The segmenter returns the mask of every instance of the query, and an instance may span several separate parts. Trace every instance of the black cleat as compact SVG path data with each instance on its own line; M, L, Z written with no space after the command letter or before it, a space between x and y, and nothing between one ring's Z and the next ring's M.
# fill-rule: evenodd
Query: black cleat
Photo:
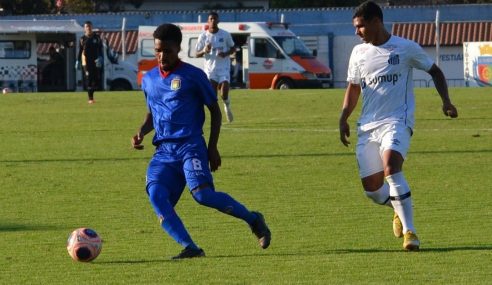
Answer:
M271 238L271 233L268 227L262 214L258 212L251 212L256 215L257 219L250 225L250 227L252 231L258 239L260 246L264 249L268 248L270 244Z
M205 256L205 252L200 248L196 249L187 247L188 248L183 249L180 254L176 255L177 256L172 257L172 260L176 260L188 258L203 257Z

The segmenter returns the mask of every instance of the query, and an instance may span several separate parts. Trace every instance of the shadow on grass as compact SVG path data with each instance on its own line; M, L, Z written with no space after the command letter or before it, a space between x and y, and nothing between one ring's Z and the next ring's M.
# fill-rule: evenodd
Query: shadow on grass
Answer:
M0 232L11 232L32 231L45 231L58 230L64 228L62 227L55 226L49 225L38 225L18 224L1 224L0 222Z
M492 250L492 245L488 245L483 246L470 246L454 247L428 248L424 248L419 251L423 252L444 252L463 251L488 251Z
M171 260L170 256L168 259L164 258L154 259L150 260L150 259L130 260L122 260L102 261L97 261L93 262L94 265L98 265L110 264L117 265L122 264L120 265L139 264L146 264L157 263L174 262L178 262L180 261Z
M255 257L253 258L272 257L276 258L281 257L285 257L329 255L352 254L381 253L392 253L415 254L431 252L443 252L466 251L488 251L492 250L492 245L486 245L484 246L464 246L448 247L428 248L424 248L417 252L406 252L401 249L391 249L363 248L327 250L323 250L315 252L297 252L293 253L285 252L278 252L257 254L223 255L208 255L204 258L177 260L171 260L171 257L167 258L131 260L118 260L94 262L94 264L112 264L116 265L119 264L123 265L134 264L145 264L171 262L169 263L184 262L194 260L212 259L235 258L248 258Z
M432 247L427 248L425 247L414 253L430 252L443 252L466 251L488 251L492 250L492 245L484 245L480 246L461 246L451 247L453 246L447 247L436 247L432 248ZM324 253L333 254L341 254L364 253L390 253L394 252L397 253L399 252L406 253L404 250L400 249L338 249L336 250L323 251ZM407 252L410 253L414 252Z

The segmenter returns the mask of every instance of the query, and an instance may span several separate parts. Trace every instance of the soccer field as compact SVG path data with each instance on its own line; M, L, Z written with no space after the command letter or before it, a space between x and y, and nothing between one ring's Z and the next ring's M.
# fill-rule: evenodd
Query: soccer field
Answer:
M404 171L412 190L416 226L421 242L421 252L403 252L401 239L394 238L391 227L392 211L387 207L377 206L365 197L358 176L354 150L356 142L355 125L359 109L351 116L352 144L348 149L339 142L338 121L344 89L271 91L233 90L231 97L236 122L223 124L219 146L223 166L214 175L217 188L230 194L249 208L263 212L272 232L272 245L263 251L245 223L197 204L186 190L176 208L195 241L208 254L205 258L177 261L169 260L182 249L163 232L148 201L144 188L146 166L153 152L150 135L143 141L146 147L142 152L131 149L130 139L143 120L146 109L141 92L96 92L96 104L88 106L85 93L65 93L9 94L0 96L0 190L0 284L347 284L492 284L492 88L462 88L449 91L459 113L459 118L453 121L442 114L440 99L434 89L416 89L416 126ZM95 229L104 240L102 254L93 263L76 263L71 260L65 248L68 235L73 229L86 226Z

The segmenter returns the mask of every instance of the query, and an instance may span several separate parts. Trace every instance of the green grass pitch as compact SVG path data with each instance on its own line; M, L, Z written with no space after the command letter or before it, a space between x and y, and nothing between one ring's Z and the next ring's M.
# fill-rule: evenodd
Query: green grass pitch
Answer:
M459 111L459 118L453 121L442 114L440 100L434 89L416 89L416 126L404 171L412 190L416 226L422 243L420 252L408 253L401 250L402 241L392 236L390 209L373 204L363 194L357 171L354 150L356 139L354 126L360 109L356 110L350 120L352 128L351 146L347 149L338 141L338 120L344 89L270 91L235 90L231 93L235 122L223 124L219 146L223 161L221 169L214 174L217 189L227 192L250 208L264 213L273 235L271 247L265 251L261 249L245 223L195 203L186 189L177 209L193 238L206 252L207 258L178 261L168 260L182 249L161 230L144 191L146 166L153 152L150 135L144 140L145 150L137 151L131 148L129 140L143 120L146 109L141 92L96 92L96 104L88 106L85 93L0 94L0 284L366 284L491 284L492 248L492 88L450 89L451 96ZM71 260L65 248L68 235L73 229L84 226L93 228L102 236L104 243L101 255L92 263L76 263ZM208 137L208 121L204 133Z

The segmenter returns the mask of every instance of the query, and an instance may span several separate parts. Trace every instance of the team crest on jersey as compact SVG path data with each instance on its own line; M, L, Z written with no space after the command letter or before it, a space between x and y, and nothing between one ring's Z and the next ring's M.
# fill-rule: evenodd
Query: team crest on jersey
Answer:
M171 89L173 90L177 90L181 88L181 80L178 76L177 78L174 78L171 82Z

